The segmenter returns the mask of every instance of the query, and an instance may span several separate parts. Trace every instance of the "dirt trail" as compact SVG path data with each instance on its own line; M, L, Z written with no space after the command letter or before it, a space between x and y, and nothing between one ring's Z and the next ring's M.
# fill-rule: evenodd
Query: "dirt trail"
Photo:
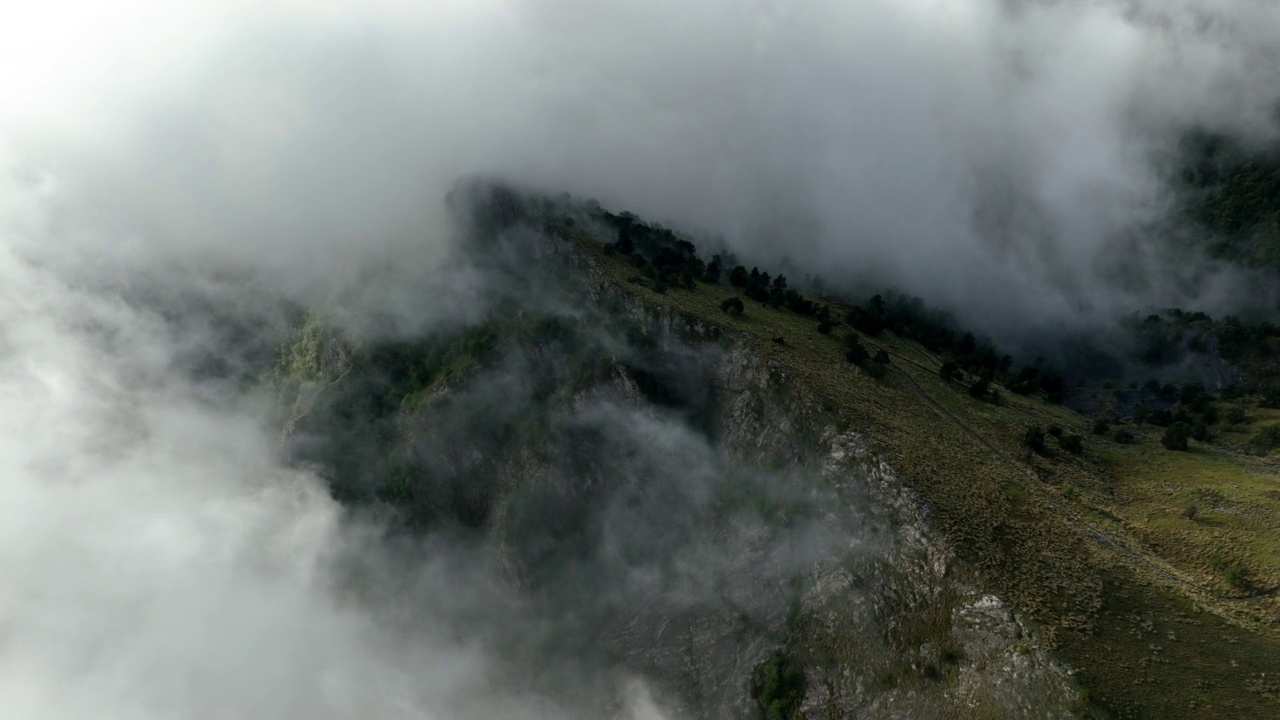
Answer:
M1028 486L1056 512L1086 530L1097 543L1114 550L1164 579L1178 586L1192 588L1197 587L1193 582L1181 576L1174 570L1129 539L1115 535L1099 528L1074 509L1062 503L1043 487L1043 483L1035 473L991 444L986 438L934 399L907 370L895 365L895 369L909 384L915 393L929 405L936 413L953 423L1008 467L1032 480ZM933 372L915 361L889 350L889 355L926 372Z

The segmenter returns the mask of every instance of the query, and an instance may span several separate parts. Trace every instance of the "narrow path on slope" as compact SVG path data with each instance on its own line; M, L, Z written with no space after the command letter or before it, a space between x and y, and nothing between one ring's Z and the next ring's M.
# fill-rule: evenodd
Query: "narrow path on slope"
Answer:
M1139 547L1130 539L1117 536L1097 527L1075 510L1056 499L1043 487L1040 478L1032 471L994 446L980 433L971 427L931 396L907 370L896 366L895 370L908 381L914 392L938 414L954 424L1009 468L1029 478L1033 489L1054 511L1059 513L1065 518L1085 528L1097 543L1115 550L1172 583L1189 588L1199 588L1196 584L1184 578L1162 561L1153 558L1149 552ZM913 360L902 355L883 348L892 356L927 372L931 371Z

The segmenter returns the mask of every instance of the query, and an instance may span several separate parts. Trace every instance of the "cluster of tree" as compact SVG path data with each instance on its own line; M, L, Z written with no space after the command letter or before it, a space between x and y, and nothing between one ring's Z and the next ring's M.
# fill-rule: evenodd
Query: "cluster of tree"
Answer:
M886 331L916 341L929 350L944 357L939 373L944 380L962 382L970 378L969 393L978 398L992 397L990 386L997 381L1015 392L1026 395L1042 392L1046 398L1058 403L1066 396L1067 386L1064 378L1046 367L1042 359L1013 373L1013 356L1000 352L989 338L980 339L971 332L960 330L951 314L928 309L920 298L891 295L889 299L877 293L864 305L856 305L847 312L846 322L857 330L873 338Z
M652 280L656 289L662 290L668 287L694 288L696 281L718 284L727 279L729 286L741 289L745 297L775 309L786 309L801 315L815 317L819 322L819 332L829 333L832 327L831 311L829 305L817 303L789 285L784 274L773 276L754 267L749 270L731 255L723 257L717 253L707 262L698 256L696 245L663 227L642 222L634 214L626 212L616 214L597 209L594 216L616 231L618 240L606 246L606 251L628 257L630 262ZM740 314L744 309L739 302L721 307L725 312Z
M1025 396L1040 393L1052 402L1061 402L1068 389L1064 378L1040 359L1014 373L1012 356L1000 353L990 340L960 329L951 314L927 308L921 298L892 294L874 295L863 305L853 305L842 320L858 333L873 338L887 331L919 343L932 352L947 357L943 377L968 384L968 391L976 398L994 398L991 385L998 382ZM629 212L615 214L595 207L593 216L617 232L617 240L606 248L610 252L629 257L632 264L646 274L660 292L669 287L695 288L695 280L715 284L725 281L748 298L768 308L789 310L799 315L816 318L818 332L830 335L839 319L833 316L830 305L807 297L789 283L786 276L740 265L733 256L714 255L708 262L699 258L695 244L660 226L646 224ZM860 345L855 333L846 348L846 358L863 367L872 353ZM746 309L736 297L721 304L724 313L739 315Z
M606 251L628 257L631 263L653 281L654 288L661 291L668 287L694 288L697 281L717 282L720 270L718 264L710 268L698 255L694 244L662 226L642 222L634 214L627 212L616 214L598 209L594 217L615 229L618 240L606 246Z
M1060 426L1054 425L1050 426L1047 431L1038 426L1032 425L1025 429L1022 439L1022 445L1029 453L1033 452L1042 455L1048 455L1047 437L1054 437L1060 448L1069 453L1077 455L1083 453L1083 438L1077 434L1067 434Z
M797 289L788 286L787 278L781 274L773 277L767 272L762 272L755 266L749 272L744 265L736 265L728 273L728 282L732 287L741 288L745 296L752 300L759 302L764 306L776 309L784 308L800 315L816 317L819 321L819 332L829 333L831 328L830 318L831 314L829 306L817 303L801 294ZM718 266L720 262L720 255L713 258L712 263Z
M1176 393L1176 403L1168 407L1154 410L1146 403L1139 404L1135 409L1133 419L1139 425L1146 423L1165 428L1167 441L1162 441L1168 449L1186 450L1186 439L1194 439L1204 443L1211 439L1211 427L1219 423L1221 418L1212 395L1198 382L1187 383L1179 390L1170 391L1171 385L1159 385L1158 381L1152 380L1145 387L1158 397L1167 398Z
M887 367L891 361L888 352L882 348L873 353L864 345L856 332L849 332L844 339L845 357L847 361L861 368L873 377L878 378L883 377L887 372Z
M1183 175L1193 201L1189 208L1190 219L1208 231L1215 239L1209 250L1222 257L1239 260L1251 265L1280 268L1280 151L1260 152L1250 151L1224 137L1201 133L1189 139L1186 146L1188 163Z

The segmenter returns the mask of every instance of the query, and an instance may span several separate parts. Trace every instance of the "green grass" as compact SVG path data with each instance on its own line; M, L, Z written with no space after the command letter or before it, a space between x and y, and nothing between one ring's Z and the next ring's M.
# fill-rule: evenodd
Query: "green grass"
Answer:
M839 324L829 336L817 333L817 321L745 299L741 317L724 313L720 304L741 294L729 286L699 283L695 290L669 289L660 294L632 281L636 269L607 254L591 240L566 230L594 263L600 281L614 285L652 305L679 311L692 323L720 329L765 358L786 366L801 386L841 415L840 425L858 430L885 461L930 504L934 521L981 580L1045 629L1044 636L1077 670L1088 696L1118 717L1184 717L1193 708L1194 717L1278 717L1280 658L1276 596L1247 599L1226 580L1226 569L1240 563L1255 586L1280 582L1280 480L1259 459L1207 449L1194 442L1190 453L1172 453L1159 446L1157 429L1124 427L1137 435L1137 443L1123 446L1091 434L1093 422L1066 409L998 387L999 404L972 399L962 387L938 377L939 359L915 344L889 334L861 340L873 353L882 347L891 354L891 371L878 380L844 360L841 342L848 329ZM1082 455L1068 454L1050 437L1047 456L1025 459L1020 439L1028 425L1058 426L1085 439ZM1179 516L1196 499L1222 496L1221 506L1203 500L1195 522ZM1266 424L1269 412L1252 412L1251 421ZM833 317L842 317L845 309L832 302Z
M1188 452L1170 452L1149 440L1108 455L1109 467L1117 480L1114 508L1152 548L1211 587L1219 577L1224 559L1247 566L1255 584L1268 588L1280 583L1280 476L1250 458L1195 444ZM1280 607L1265 599L1254 604L1262 622ZM1193 505L1198 510L1193 520L1183 517L1184 510ZM1223 593L1240 589L1224 585L1215 589Z

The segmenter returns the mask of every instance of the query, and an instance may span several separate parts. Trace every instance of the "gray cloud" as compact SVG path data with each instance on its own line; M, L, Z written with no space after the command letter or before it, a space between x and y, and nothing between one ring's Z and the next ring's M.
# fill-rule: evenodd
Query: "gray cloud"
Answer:
M1167 280L1169 269L1192 261L1159 250L1160 221L1171 202L1161 165L1176 134L1197 125L1264 140L1276 136L1276 49L1268 33L1277 11L1266 3L999 3L992 0L782 4L705 1L675 10L650 3L512 2L440 3L415 11L391 4L305 15L284 4L257 11L214 13L196 53L170 47L107 84L121 96L84 103L52 132L19 124L23 165L29 176L52 178L61 226L91 232L116 255L129 246L150 259L167 253L189 262L234 261L276 270L277 281L304 284L373 256L436 258L449 233L438 201L461 173L492 173L617 204L664 221L721 231L764 261L788 255L808 269L902 286L994 324L1023 326L1081 311L1093 316L1181 299L1187 288ZM1125 272L1145 275L1124 285L1107 280L1132 256ZM1220 306L1226 289L1208 283L1203 302ZM1027 300L1011 307L992 287Z

